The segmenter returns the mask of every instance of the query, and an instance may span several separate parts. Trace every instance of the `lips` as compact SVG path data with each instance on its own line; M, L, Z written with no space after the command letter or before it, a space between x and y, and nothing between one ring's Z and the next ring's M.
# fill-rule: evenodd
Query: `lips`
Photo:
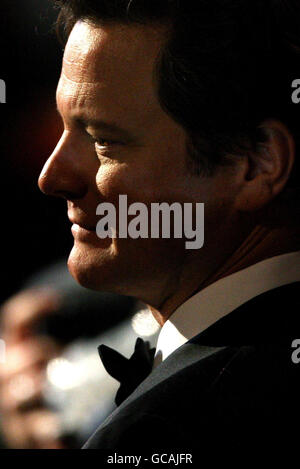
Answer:
M78 225L79 227L88 231L95 232L96 230L96 226L90 224L82 220L77 220L70 218L69 217L70 222L75 225Z

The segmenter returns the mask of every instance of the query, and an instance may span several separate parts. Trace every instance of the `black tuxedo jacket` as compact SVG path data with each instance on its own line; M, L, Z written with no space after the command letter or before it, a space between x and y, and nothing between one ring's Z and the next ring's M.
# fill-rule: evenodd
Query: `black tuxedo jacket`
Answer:
M179 348L157 367L138 387L103 423L85 445L84 449L118 449L128 451L131 447L137 454L137 448L151 450L155 448L197 449L202 453L227 455L239 451L245 455L262 454L284 454L298 447L298 435L300 431L300 365L292 362L293 351L292 342L300 337L300 306L299 295L300 281L268 292L246 303Z

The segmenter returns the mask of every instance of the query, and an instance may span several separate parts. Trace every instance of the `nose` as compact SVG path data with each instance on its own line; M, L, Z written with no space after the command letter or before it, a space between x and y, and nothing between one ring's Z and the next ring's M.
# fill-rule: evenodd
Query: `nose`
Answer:
M41 191L45 194L64 198L69 200L83 198L87 190L87 181L84 172L84 167L78 155L80 154L80 148L76 147L76 142L72 141L72 138L68 132L64 131L61 138L52 154L45 164L39 177L38 184Z

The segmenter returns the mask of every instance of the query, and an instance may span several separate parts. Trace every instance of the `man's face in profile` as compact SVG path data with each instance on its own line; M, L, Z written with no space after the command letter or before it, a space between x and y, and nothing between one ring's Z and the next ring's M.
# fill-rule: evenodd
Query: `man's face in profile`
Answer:
M206 178L191 174L187 165L186 132L162 110L158 100L154 75L155 63L165 39L164 27L110 25L106 26L93 26L84 22L78 22L71 33L65 51L62 72L57 91L57 106L64 122L65 130L54 152L46 164L40 179L40 187L47 193L64 197L68 200L68 216L73 224L74 245L69 258L69 267L74 277L86 287L114 291L139 297L155 306L172 294L177 287L186 265L193 262L206 274L213 265L210 260L222 234L224 256L229 245L226 234L235 221L235 171L223 168L212 177ZM128 205L134 202L142 202L149 206L153 202L200 202L205 203L206 240L204 249L197 252L185 250L185 239L99 239L95 230L98 219L96 209L101 202L111 202L118 209L119 195L128 195Z

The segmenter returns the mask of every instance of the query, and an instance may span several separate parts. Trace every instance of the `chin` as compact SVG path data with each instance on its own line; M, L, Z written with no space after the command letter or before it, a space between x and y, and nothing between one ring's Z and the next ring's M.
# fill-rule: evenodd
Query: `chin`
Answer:
M93 290L98 290L96 283L93 281L93 276L91 272L91 270L88 266L81 263L74 259L74 258L71 253L68 260L68 268L70 273L76 282L82 286Z
M178 251L173 249L168 251L164 250L165 243L160 243L161 249L157 249L157 243L153 243L156 249L151 249L153 246L147 240L143 240L139 243L135 240L122 240L117 244L112 243L107 247L102 247L77 241L76 239L68 260L68 267L71 274L76 281L84 287L94 290L108 292L135 297L149 304L154 304L152 299L163 294L169 279L173 277L175 272L177 272L176 265L178 261ZM173 262L170 269L170 261L173 257ZM166 259L169 260L166 266Z
M118 275L121 271L118 259L112 255L111 249L102 249L100 253L98 249L90 249L85 246L79 246L75 243L68 260L68 269L73 278L82 286L86 288L99 291L103 291L122 294L128 294L123 292L123 288L121 288L122 278Z

